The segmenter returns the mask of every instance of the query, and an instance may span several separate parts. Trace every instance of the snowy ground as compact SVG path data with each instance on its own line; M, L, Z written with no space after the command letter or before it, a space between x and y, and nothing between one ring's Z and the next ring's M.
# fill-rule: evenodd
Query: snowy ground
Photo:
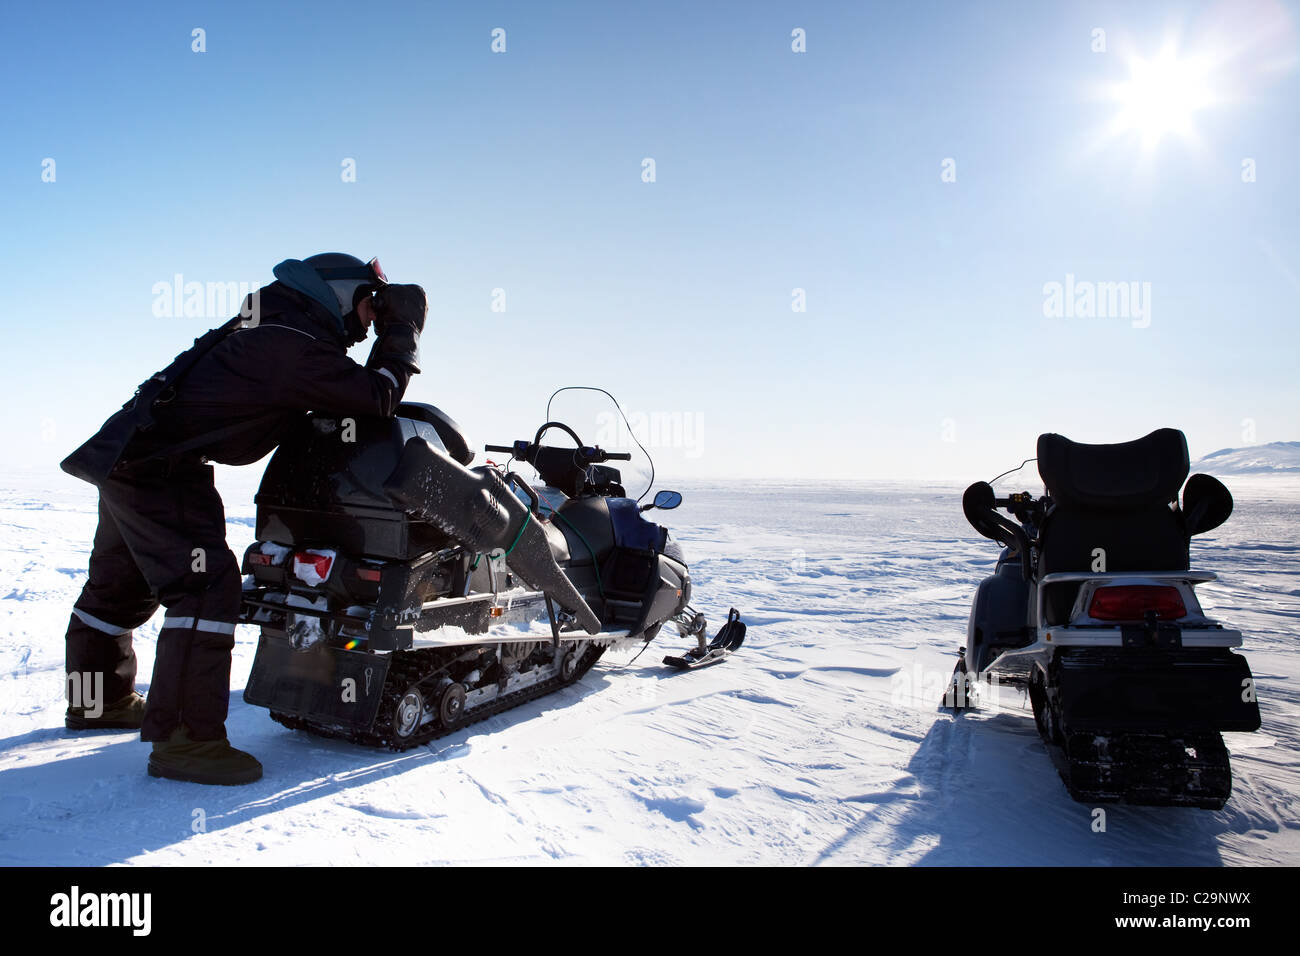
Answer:
M657 665L664 651L684 647L671 637L626 668L631 652L606 656L579 685L403 755L376 752L287 731L240 698L256 641L252 628L238 629L229 730L233 742L261 758L267 776L248 788L210 788L148 778L147 747L129 733L67 734L63 729L63 630L82 581L94 522L93 490L57 473L0 478L0 864L332 864L377 863L780 864L1300 864L1300 483L1283 479L1228 479L1239 505L1229 524L1193 545L1194 565L1218 571L1223 579L1201 595L1247 635L1246 651L1260 685L1262 732L1226 735L1235 769L1235 793L1223 812L1108 807L1106 832L1093 832L1091 808L1069 800L1019 696L1007 691L1001 705L956 720L936 709L976 584L991 567L997 547L973 534L960 515L959 488L873 485L690 487L670 522L691 560L698 604L717 622L735 604L750 623L746 648L727 664L678 675ZM252 538L254 469L222 471L232 548L239 554ZM159 617L136 634L142 690L147 690Z

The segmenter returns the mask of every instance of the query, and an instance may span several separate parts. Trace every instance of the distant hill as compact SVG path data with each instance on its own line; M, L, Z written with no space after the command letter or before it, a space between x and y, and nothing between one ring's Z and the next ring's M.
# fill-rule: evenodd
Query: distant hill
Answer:
M1206 455L1192 464L1192 472L1200 471L1214 475L1258 475L1265 474L1300 475L1300 442L1273 442L1241 448L1225 448Z

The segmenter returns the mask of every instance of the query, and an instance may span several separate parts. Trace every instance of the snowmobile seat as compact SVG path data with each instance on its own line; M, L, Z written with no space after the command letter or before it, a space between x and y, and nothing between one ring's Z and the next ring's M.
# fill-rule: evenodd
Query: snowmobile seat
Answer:
M308 415L286 436L266 467L255 500L257 507L255 534L258 540L296 547L331 547L355 557L407 561L446 546L449 539L441 529L407 515L387 494L383 484L396 466L406 442L418 438L434 446L452 445L463 456L473 457L454 423L432 407L412 403L399 405L395 417L366 416L355 419L353 441L340 440L341 429L339 417L323 413Z
M1038 440L1038 468L1052 503L1040 530L1039 576L1062 572L1177 571L1189 568L1188 535L1182 512L1176 508L1178 492L1189 471L1189 457L1183 432L1165 427L1129 443L1093 445L1077 443L1057 434L1043 434ZM1046 623L1058 623L1067 619L1080 587L1079 583L1055 585L1045 594Z

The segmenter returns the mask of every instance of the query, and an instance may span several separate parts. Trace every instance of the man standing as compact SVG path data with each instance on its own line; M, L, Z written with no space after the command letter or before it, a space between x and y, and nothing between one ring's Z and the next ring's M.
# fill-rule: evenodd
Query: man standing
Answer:
M99 518L85 586L74 606L66 638L69 703L65 724L69 729L140 728L142 739L153 743L149 774L209 784L239 784L259 779L263 770L256 758L231 746L225 734L232 649L241 591L239 564L225 542L225 515L208 460L235 465L255 462L276 447L307 411L392 416L418 366L418 340L427 312L425 293L417 285L390 285L379 266L338 252L277 264L274 283L254 293L255 321L216 329L139 388L136 398L63 463L64 470L98 484ZM131 635L161 605L166 609L147 701L134 691L136 664ZM372 323L378 336L364 367L349 359L346 348L364 339Z

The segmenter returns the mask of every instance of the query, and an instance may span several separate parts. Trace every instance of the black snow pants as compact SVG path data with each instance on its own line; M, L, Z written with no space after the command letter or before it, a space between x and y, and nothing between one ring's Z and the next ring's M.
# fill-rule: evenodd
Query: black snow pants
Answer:
M80 680L83 687L102 687L102 700L109 705L132 693L137 666L131 632L149 619L160 604L166 608L140 737L147 741L166 740L180 723L186 725L193 740L225 739L232 651L241 590L238 562L226 544L224 506L213 484L213 468L193 458L174 462L148 462L126 473L116 472L100 485L99 519L89 563L89 577L74 607L65 642L70 703L74 695L72 680Z

